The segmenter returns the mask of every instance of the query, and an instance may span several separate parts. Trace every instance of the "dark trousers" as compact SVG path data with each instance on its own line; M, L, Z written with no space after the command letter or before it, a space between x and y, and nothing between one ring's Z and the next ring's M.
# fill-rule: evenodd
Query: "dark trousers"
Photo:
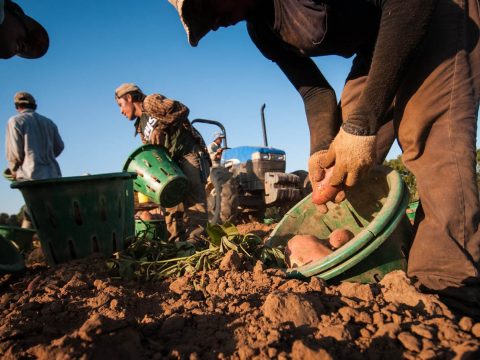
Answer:
M206 203L205 184L202 179L200 164L200 159L198 153L194 152L186 155L177 163L189 181L189 189L184 202L174 207L165 209L165 219L170 241L180 240L183 241L187 240L196 243L200 241L199 236L204 234L208 219L206 208Z
M378 156L381 163L395 135L403 152L402 159L406 167L415 175L421 204L416 219L414 241L409 255L408 275L417 279L421 285L436 292L454 293L462 296L461 289L467 289L469 298L474 303L480 303L478 292L480 248L479 222L480 218L479 197L476 179L476 139L480 86L479 0L440 0L425 42L413 60L392 105L393 122L387 122L378 134ZM347 80L341 99L343 117L345 120L359 97L366 81L366 71L361 77L357 68L355 76Z

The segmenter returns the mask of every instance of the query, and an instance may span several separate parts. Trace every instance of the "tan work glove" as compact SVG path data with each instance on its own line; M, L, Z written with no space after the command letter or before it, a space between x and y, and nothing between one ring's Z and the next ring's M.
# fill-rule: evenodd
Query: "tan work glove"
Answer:
M333 167L326 169L320 165L320 159L326 155L328 151L324 150L325 151L318 151L311 155L308 164L309 172L309 176L312 186L312 201L320 212L324 214L328 212L326 204L329 201L334 201L335 203L339 203L345 199L345 193L342 188L342 186L331 186L329 182L334 170Z
M339 185L343 182L347 186L352 186L374 165L376 154L376 135L363 136L355 135L345 132L342 127L325 154L321 154L318 158L318 165L324 168L328 168L335 165L332 176L329 182L330 185Z

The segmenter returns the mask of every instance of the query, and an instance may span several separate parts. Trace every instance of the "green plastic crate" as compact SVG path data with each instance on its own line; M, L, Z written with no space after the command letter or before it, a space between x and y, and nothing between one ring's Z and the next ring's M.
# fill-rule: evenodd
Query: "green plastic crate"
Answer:
M2 236L0 236L0 274L13 273L21 271L25 268L23 257L13 244Z
M134 216L133 179L136 175L128 172L116 173L17 182L13 183L10 187L20 189L37 232L44 253L49 264L53 265L74 259L82 258L96 252L100 252L109 257L115 252L123 249L133 240L135 232Z
M0 225L0 235L6 239L12 241L18 249L22 252L28 251L32 249L33 245L33 236L36 231L32 229L28 229L14 226Z

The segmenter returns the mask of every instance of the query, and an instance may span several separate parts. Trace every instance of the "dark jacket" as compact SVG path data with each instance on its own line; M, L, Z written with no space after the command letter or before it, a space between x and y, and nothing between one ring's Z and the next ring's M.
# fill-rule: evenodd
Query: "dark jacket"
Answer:
M356 55L348 80L366 73L362 70L367 69L369 77L366 87L358 103L357 110L346 119L360 135L370 135L376 133L395 95L406 67L425 35L437 0L274 0L261 8L248 19L248 29L250 36L263 55L277 64L296 88L304 100L311 136L311 152L326 149L338 131L341 122L337 113L337 101L334 91L310 57L326 55L337 55L345 57Z

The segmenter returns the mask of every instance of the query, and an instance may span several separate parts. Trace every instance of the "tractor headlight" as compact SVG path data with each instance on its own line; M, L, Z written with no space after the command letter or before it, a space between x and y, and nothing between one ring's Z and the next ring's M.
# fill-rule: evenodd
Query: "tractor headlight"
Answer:
M284 154L272 154L272 158L273 160L284 161L286 160L286 155Z
M252 154L252 160L270 160L270 154L266 153L257 152Z

